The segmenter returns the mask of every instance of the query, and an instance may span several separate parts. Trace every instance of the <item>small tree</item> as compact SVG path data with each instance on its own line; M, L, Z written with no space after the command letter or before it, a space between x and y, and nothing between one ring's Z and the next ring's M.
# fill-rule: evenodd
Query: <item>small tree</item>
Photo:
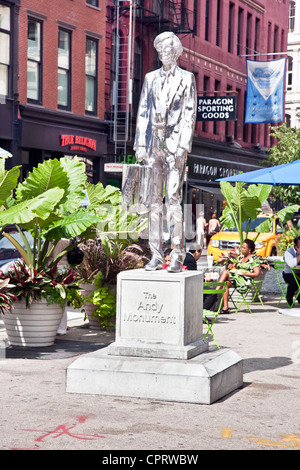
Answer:
M300 159L300 129L291 128L283 124L283 125L271 128L271 132L270 135L276 139L277 143L270 148L268 160L272 162L275 166L278 165L288 163ZM272 190L274 196L278 197L286 204L291 204L298 203L300 199L300 186L288 186L282 187L278 186Z
M226 201L226 206L219 221L229 229L237 227L241 246L248 233L251 221L252 220L256 219L261 210L262 204L268 197L272 188L270 185L260 184L258 185L250 184L246 190L245 183L236 183L234 187L228 182L220 182L221 191ZM243 222L247 222L247 227L244 233L242 227Z

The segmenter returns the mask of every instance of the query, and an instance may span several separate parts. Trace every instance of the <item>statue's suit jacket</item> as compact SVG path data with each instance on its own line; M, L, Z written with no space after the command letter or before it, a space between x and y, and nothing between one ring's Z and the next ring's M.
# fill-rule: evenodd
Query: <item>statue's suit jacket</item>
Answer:
M192 142L196 119L197 97L195 78L193 74L180 68L176 65L173 70L173 74L170 78L170 89L168 94L162 93L161 88L162 73L164 73L162 68L149 73L145 77L138 110L134 151L139 147L145 147L147 153L150 158L152 152L153 134L156 125L157 127L156 114L163 108L165 113L164 120L164 134L167 151L175 155L178 146L190 153L192 145Z

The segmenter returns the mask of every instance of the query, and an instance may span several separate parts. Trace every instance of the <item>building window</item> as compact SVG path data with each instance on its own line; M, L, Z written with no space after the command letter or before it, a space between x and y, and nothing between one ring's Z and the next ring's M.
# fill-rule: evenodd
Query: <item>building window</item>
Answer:
M229 9L228 30L228 52L232 52L233 40L233 31L234 13L234 4L230 2Z
M10 8L4 5L0 5L0 95L9 96L9 86L10 64L10 44L11 40L10 35L11 26L10 17Z
M134 116L136 116L138 108L140 93L141 95L142 83L142 47L141 42L137 37L134 44L134 56L133 79L132 102L132 112Z
M246 38L246 54L249 55L252 51L252 16L249 12L247 15Z
M97 7L99 7L99 0L86 0L86 4L91 5Z
M98 42L93 39L87 38L86 41L85 71L86 78L85 93L85 110L89 113L96 114L97 110L97 70Z
M255 30L254 47L254 51L256 54L259 50L260 44L260 20L261 19L257 18L255 20Z
M221 30L221 0L217 0L217 9L216 26L216 45L219 46L220 46Z
M70 110L71 108L71 32L59 28L58 35L58 108Z
M241 53L241 50L243 46L242 42L243 40L243 26L244 10L241 8L239 8L238 15L238 22L237 41L237 53L238 57Z
M296 2L294 1L290 1L289 8L289 32L293 32L295 27L295 6Z
M194 0L194 4L193 19L193 34L196 35L198 34L198 0Z
M205 17L205 40L208 41L209 41L210 29L210 1L208 0L206 0Z
M204 96L206 96L206 93L204 92L209 92L210 82L210 77L208 76L204 76L203 79L203 88ZM207 132L208 130L208 125L206 121L203 121L202 124L202 130L203 132Z
M42 31L42 23L34 19L28 19L28 34L27 57L27 97L28 101L30 101L41 104L42 102L42 49L41 45Z

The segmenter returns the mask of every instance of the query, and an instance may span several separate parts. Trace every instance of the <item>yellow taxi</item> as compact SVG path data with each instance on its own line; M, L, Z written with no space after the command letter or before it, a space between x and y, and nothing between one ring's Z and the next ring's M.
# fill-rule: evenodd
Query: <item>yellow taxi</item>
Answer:
M289 221L284 228L278 217L275 216L269 233L260 233L255 242L256 254L263 257L280 255L280 251L278 246L284 230L285 229L289 228ZM240 246L239 236L237 229L229 229L223 226L220 231L211 237L207 252L208 255L213 255L215 262L221 258L222 254ZM263 213L256 219L251 221L250 227L247 238L253 239L257 236L257 232L254 231L256 227L266 220L266 218L270 218L273 214L269 213ZM245 221L242 226L244 232L245 232L247 224Z

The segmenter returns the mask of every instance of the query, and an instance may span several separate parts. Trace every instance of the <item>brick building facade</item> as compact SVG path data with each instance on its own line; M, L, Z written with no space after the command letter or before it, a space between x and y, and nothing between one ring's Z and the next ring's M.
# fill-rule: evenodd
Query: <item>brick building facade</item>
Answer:
M0 0L0 33L1 37L0 78L0 145L13 153L11 164L22 164L23 175L41 160L50 157L76 154L85 159L91 180L120 184L120 173L105 173L104 162L132 161L134 153L132 147L135 130L135 117L144 76L148 72L160 66L153 44L155 36L165 30L172 30L181 38L184 48L178 64L196 75L198 95L213 96L237 96L237 119L233 121L217 121L197 122L192 151L188 158L187 182L185 186L185 201L194 204L203 203L207 209L206 218L211 210L221 211L222 199L216 179L238 171L246 171L257 168L266 157L266 150L270 147L269 124L244 124L244 113L246 90L246 57L264 60L281 57L278 53L287 51L288 17L289 1L285 0L258 1L254 0L138 0L132 1L115 0Z
M153 41L157 34L165 30L173 30L180 38L185 49L179 60L179 66L194 73L196 78L198 95L212 96L237 96L237 119L233 121L217 121L197 122L192 151L188 158L187 184L185 186L185 201L194 204L204 204L207 218L215 210L220 214L223 199L216 179L234 172L255 170L266 158L266 152L270 146L269 124L244 124L244 117L246 93L246 55L249 59L264 60L276 59L283 56L275 54L287 51L288 18L289 0L270 0L266 1L244 0L190 0L180 1L140 0L136 2L136 8L131 17L129 1L107 1L108 8L106 60L106 113L108 120L114 113L111 100L112 88L116 73L114 63L116 59L116 38L119 33L119 49L126 49L126 38L132 30L133 56L133 64L131 72L133 94L130 103L130 135L134 138L135 114L143 79L146 73L160 66L153 45ZM126 145L124 159L122 155L122 145L116 150L117 146L111 141L109 153L116 152L115 159L124 160L133 153L129 141ZM117 3L119 7L119 19L117 13Z
M10 24L9 32L10 39L9 54L10 62L6 72L9 85L6 90L5 103L0 107L1 123L9 118L9 132L3 135L0 127L0 145L13 152L13 160L8 163L22 165L23 176L35 165L46 158L67 155L78 155L86 162L90 178L97 182L101 177L103 166L102 160L106 152L106 125L104 121L104 70L101 58L105 56L105 24L106 8L105 1L51 0L0 0L1 24ZM10 107L12 112L7 112Z

